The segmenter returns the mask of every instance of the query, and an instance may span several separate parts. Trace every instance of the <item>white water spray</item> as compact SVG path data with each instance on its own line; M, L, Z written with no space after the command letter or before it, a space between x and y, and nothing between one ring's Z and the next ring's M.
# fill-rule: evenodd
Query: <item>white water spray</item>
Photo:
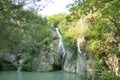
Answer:
M62 37L60 33L58 28L56 28L56 31L58 35L59 39L59 45L58 43L59 48L62 52L62 69L64 65L65 55L65 50L64 45L62 41Z
M20 71L21 71L22 67L23 59L22 59L18 61L18 65L17 70Z

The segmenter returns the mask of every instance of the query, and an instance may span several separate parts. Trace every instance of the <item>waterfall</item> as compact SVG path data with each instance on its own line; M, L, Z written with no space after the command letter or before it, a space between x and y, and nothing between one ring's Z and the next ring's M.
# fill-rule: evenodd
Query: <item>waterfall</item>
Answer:
M21 71L22 67L23 59L22 59L18 61L18 64L17 71Z
M58 43L59 48L62 52L62 69L64 66L65 54L65 50L64 45L62 41L62 37L60 33L58 28L56 28L56 31L58 35L59 39L59 45Z

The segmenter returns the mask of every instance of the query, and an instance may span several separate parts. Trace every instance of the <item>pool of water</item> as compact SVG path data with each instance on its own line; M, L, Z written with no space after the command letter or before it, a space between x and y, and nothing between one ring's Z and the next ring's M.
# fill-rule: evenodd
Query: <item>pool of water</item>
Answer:
M0 72L0 80L79 80L77 76L77 75L71 73L67 73L62 71L50 72L27 72L13 71L2 71L4 72Z

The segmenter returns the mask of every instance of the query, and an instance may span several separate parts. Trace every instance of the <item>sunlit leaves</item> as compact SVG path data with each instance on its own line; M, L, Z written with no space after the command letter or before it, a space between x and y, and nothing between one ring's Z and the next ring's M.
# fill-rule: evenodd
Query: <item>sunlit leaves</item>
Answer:
M43 40L47 37L49 37L50 33L50 29L48 29L48 24L46 19L41 17L34 12L29 11L25 11L22 9L22 5L17 4L17 5L12 3L14 2L7 0L1 0L0 3L1 4L0 11L0 37L1 35L0 40L0 44L1 44L0 48L9 48L11 46L15 47L23 43L24 42L26 42L26 39L32 38L30 40L32 39L34 44L34 41L36 41L35 45L36 44L38 44L36 43L44 41L50 42L49 41L47 38L45 41ZM18 0L13 0L16 1Z
M100 52L98 52L98 51L101 46L101 43L103 43L99 40L97 40L91 39L89 42L90 45L88 46L87 47L88 52L93 54L94 55Z
M60 22L63 21L63 20L65 16L62 14L56 14L51 16L50 16L47 18L48 22L56 27L57 27Z

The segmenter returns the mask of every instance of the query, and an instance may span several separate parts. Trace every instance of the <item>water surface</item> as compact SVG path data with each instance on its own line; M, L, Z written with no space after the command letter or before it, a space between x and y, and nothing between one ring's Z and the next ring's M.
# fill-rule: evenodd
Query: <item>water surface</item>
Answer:
M38 72L26 72L12 71L2 71L4 72L0 72L0 80L79 80L77 76L77 75L70 73L66 73L62 71L50 72L40 72L42 73Z

